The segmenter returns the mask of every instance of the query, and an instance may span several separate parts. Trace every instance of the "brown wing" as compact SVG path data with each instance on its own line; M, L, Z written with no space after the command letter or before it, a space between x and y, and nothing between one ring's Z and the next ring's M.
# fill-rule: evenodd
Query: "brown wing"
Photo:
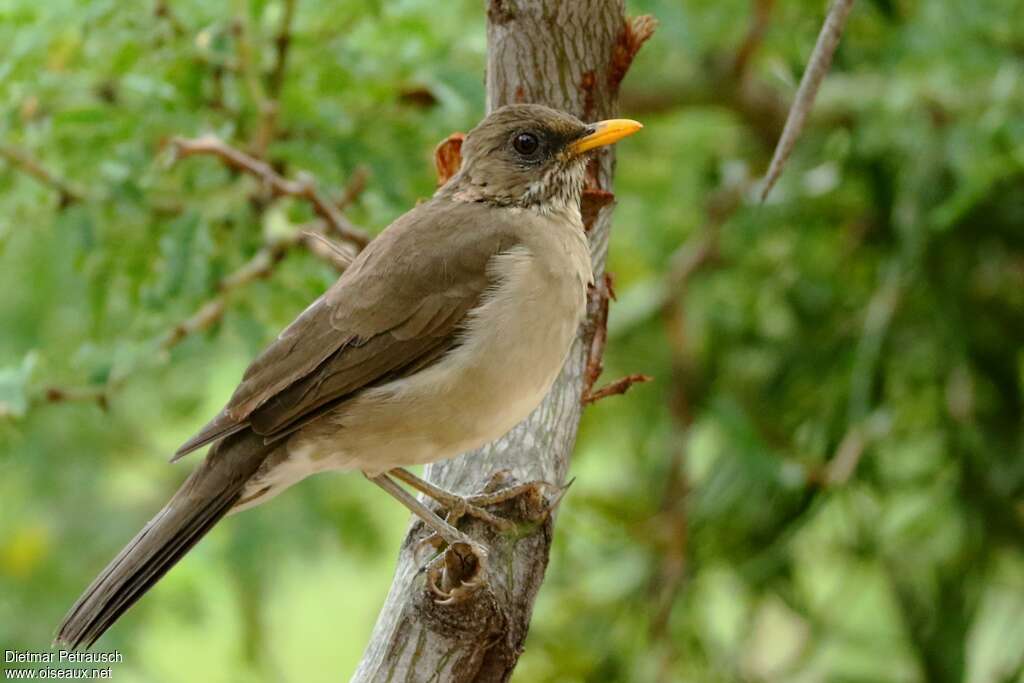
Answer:
M397 220L366 248L337 282L305 311L251 364L224 410L177 451L175 459L247 426L271 440L278 433L289 431L362 388L424 368L457 343L457 334L467 313L478 305L489 284L488 261L516 244L514 223L481 205L435 199L420 205Z

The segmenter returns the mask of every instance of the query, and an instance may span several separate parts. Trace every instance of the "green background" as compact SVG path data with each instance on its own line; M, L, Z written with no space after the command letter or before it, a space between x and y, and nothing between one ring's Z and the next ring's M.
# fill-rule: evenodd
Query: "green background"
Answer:
M857 3L811 122L780 184L762 205L753 192L824 16L820 0L635 0L629 10L654 13L662 24L627 75L621 114L643 120L646 130L620 145L615 222L609 265L617 280L604 380L642 371L656 380L587 409L572 467L577 481L563 503L550 565L516 681L925 681L1024 682L1024 6L1017 0L863 0ZM168 139L211 132L244 149L258 128L284 7L281 1L173 2L170 14L148 0L0 0L0 146L32 155L82 200L61 203L59 193L0 157L0 648L45 649L60 618L84 586L175 490L190 464L166 465L167 456L222 405L249 360L336 276L303 250L291 250L268 278L230 293L222 322L162 353L158 340L216 293L217 284L273 237L290 233L312 217L301 201L270 201L257 183L203 157L169 164ZM351 675L388 587L407 514L357 475L323 475L222 524L99 643L124 654L113 675L121 681L335 681ZM354 174L367 172L366 188L346 214L375 232L433 190L432 146L482 116L486 46L483 2L298 0L270 159L290 177L307 170L335 197ZM763 38L740 68L736 59L757 7L769 9ZM106 410L93 400L46 401L51 386L109 394Z

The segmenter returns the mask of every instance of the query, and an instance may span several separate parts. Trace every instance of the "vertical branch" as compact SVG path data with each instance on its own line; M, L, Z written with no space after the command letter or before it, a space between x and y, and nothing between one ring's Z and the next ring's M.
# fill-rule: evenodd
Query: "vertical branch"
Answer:
M687 334L685 296L691 282L697 275L718 262L721 227L739 207L748 183L723 184L710 194L705 206L706 219L701 229L676 251L671 260L665 288L666 296L661 307L661 316L671 352L671 385L669 403L675 435L673 448L670 455L661 502L651 534L657 545L660 562L648 586L654 607L650 624L651 639L661 646L657 681L672 681L672 667L678 656L678 645L672 638L670 631L670 616L677 598L685 584L689 535L689 500L690 483L686 473L688 436L695 419L694 405L701 401L701 397L693 395L694 373L693 351Z
M279 99L285 76L292 39L292 27L297 0L283 0L283 7L280 25L274 40L275 52L275 60L268 78L267 92L269 97L274 100Z
M420 568L426 558L417 549L425 532L415 522L401 550L394 581L354 681L506 681L511 676L523 648L534 601L544 577L554 531L553 519L549 516L523 527L527 532L512 539L470 519L461 528L488 548L488 566L480 588L459 603L439 605L426 590ZM518 101L545 104L591 121L616 116L618 87L638 49L655 29L651 17L626 19L622 0L491 0L488 4L487 110ZM560 485L565 482L582 408L581 401L592 338L596 331L600 297L592 297L588 320L582 326L562 373L545 400L525 421L497 441L459 458L429 465L424 475L433 483L464 495L485 490L494 474L502 471L505 483L541 480ZM612 208L613 151L604 149L589 167L582 208L589 237L596 282L603 279ZM517 520L528 519L528 504L519 503L501 513Z
M283 0L282 16L274 41L275 57L267 79L267 85L264 97L257 102L259 120L253 136L251 151L256 156L264 156L268 147L277 133L276 129L280 110L280 97L284 82L292 39L292 26L298 0Z

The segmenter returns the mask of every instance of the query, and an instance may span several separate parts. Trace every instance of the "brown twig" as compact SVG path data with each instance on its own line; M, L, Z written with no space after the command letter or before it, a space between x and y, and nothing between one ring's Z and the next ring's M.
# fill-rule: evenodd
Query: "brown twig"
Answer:
M581 402L585 405L589 405L609 396L625 394L634 384L648 382L653 380L652 376L640 373L634 373L613 381L597 390L589 391L581 397Z
M359 196L365 191L370 174L369 169L365 166L360 165L353 170L343 190L341 197L337 200L336 205L339 210L344 210L356 202Z
M600 286L593 289L592 294L597 300L596 310L593 314L592 321L593 331L588 352L587 363L584 370L584 381L580 400L585 403L599 377L603 371L603 355L608 333L607 324L610 301L616 298L613 279L611 274L606 272Z
M292 26L297 0L284 0L284 6L278 30L274 40L275 55L273 64L267 77L267 89L252 89L253 97L259 97L256 103L259 114L259 118L254 134L250 150L255 157L264 156L269 146L277 134L277 127L280 110L280 95L284 82L292 38Z
M165 20L168 24L176 37L181 37L187 33L186 28L174 12L167 0L156 0L153 12L154 16Z
M737 78L743 78L747 73L750 62L762 44L764 36L768 26L775 0L752 0L753 14L748 30L736 53L733 63L733 75Z
M190 336L210 328L222 319L231 293L255 281L265 279L271 275L275 266L294 248L302 247L337 270L344 270L358 253L354 245L347 243L337 243L329 240L323 233L325 226L320 220L306 229L300 230L284 238L269 242L248 261L218 283L216 295L202 304L192 315L174 326L160 337L156 343L158 349L167 352ZM49 403L80 401L93 401L106 411L109 398L121 385L126 377L122 376L101 387L64 387L50 386L45 389L40 399Z
M24 172L39 182L52 188L58 192L59 198L59 207L63 209L74 203L85 200L85 193L73 187L48 169L28 152L7 144L0 144L0 156L4 159L13 167Z
M230 146L214 136L207 135L198 138L190 139L177 137L172 140L177 159L198 155L211 155L219 158L230 167L249 174L257 178L276 196L286 196L304 199L312 205L315 211L327 224L334 233L360 248L365 247L370 239L367 233L353 224L341 214L336 205L318 191L315 182L309 177L291 181L281 176L267 163Z
M46 402L51 403L76 402L95 402L105 412L109 406L109 396L110 386L67 387L49 386L44 389L42 397Z
M657 678L659 682L672 680L673 663L679 658L678 645L672 638L669 627L672 610L686 581L687 549L689 538L689 500L690 484L686 471L688 433L695 419L694 403L700 399L691 395L695 365L687 333L685 295L694 276L719 262L719 245L722 226L739 207L750 181L726 183L710 193L704 207L706 218L701 228L673 254L665 281L661 315L668 339L672 362L668 405L676 434L665 477L665 484L658 512L654 519L650 536L655 542L659 558L658 567L649 584L652 607L650 629L652 641L661 644Z
M592 296L597 297L597 304L592 323L593 329L580 399L582 405L586 406L609 396L624 394L635 384L651 381L652 377L638 372L616 380L598 389L593 388L603 371L603 356L607 338L607 323L610 301L616 298L613 279L610 273L605 273L601 286L594 288Z
M802 132L820 86L828 71L853 4L854 0L834 0L825 20L803 76L764 180L760 199L764 200L780 176L786 163Z
M275 57L268 79L267 93L269 98L273 100L279 99L284 80L292 38L292 25L297 4L297 0L283 0L283 9L278 31L274 39Z

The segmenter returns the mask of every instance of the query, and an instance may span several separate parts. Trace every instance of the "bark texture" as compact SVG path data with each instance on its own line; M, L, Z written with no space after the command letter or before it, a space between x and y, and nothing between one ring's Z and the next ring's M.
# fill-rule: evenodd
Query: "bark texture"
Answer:
M428 532L415 520L401 548L394 581L354 681L433 681L476 682L509 680L523 648L535 598L543 580L553 535L553 516L543 514L551 497L525 496L491 510L520 524L518 534L501 534L475 520L465 519L458 527L489 549L485 563L451 550L441 558L446 568L439 584L447 600L442 602L422 569L437 551L421 542ZM639 47L653 33L654 23L649 17L626 19L622 0L491 0L488 5L487 110L515 102L539 103L565 110L588 122L616 116L618 87ZM581 328L564 369L543 404L509 434L479 450L427 468L425 478L449 490L467 495L514 483L541 480L561 485L565 482L582 408L581 403L604 286L596 287L588 320ZM613 150L607 148L590 164L582 213L589 232L596 282L602 283L612 207Z

